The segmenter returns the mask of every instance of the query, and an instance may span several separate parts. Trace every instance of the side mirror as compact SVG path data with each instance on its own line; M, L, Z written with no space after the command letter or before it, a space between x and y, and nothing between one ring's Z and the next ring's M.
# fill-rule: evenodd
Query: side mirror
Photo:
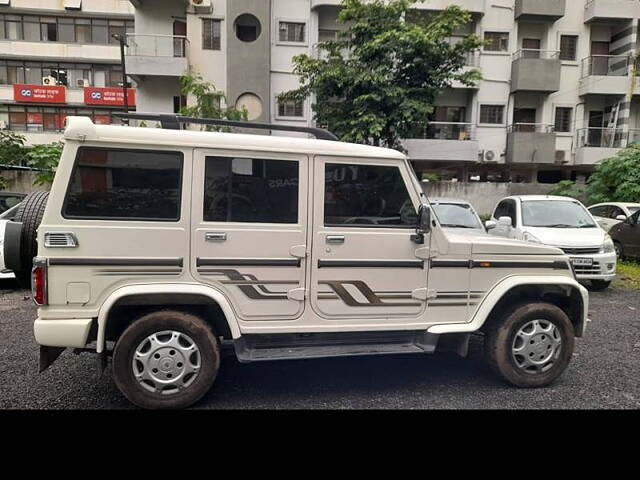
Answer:
M627 219L628 218L624 215L618 215L617 217L616 215L616 220L622 221L626 221Z
M411 237L414 242L418 244L424 244L424 234L431 232L431 211L429 206L423 203L420 207L418 215L418 221L416 227L416 234Z
M489 220L485 222L485 226L486 230L489 230L494 229L497 227L497 223L495 221Z
M513 222L511 218L512 217L505 216L503 216L498 219L498 225L501 226L507 227L511 227L513 226Z

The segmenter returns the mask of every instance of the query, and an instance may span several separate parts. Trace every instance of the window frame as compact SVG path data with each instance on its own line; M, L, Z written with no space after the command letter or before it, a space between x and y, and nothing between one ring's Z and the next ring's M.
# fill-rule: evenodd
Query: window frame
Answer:
M207 18L202 18L201 29L201 49L209 51L222 51L223 46L222 45L223 36L222 25L223 19L212 17ZM211 38L213 43L213 23L218 22L220 26L220 35L218 40L219 42L219 48L211 48L205 47L205 34L206 30L205 26L207 22L211 22L211 31L212 35Z
M506 49L502 50L487 50L488 45L484 45L482 48L482 54L505 55L510 55L511 45L511 32L507 30L497 30L484 30L482 33L482 39L486 41L487 40L486 35L489 34L497 34L506 35Z
M506 116L507 118L506 103L496 103L488 102L486 103L479 103L478 108L478 126L493 127L506 127ZM499 123L486 123L482 122L482 107L502 107L502 121Z
M326 223L326 173L328 165L349 166L375 167L396 168L406 191L408 200L410 201L415 211L416 217L418 216L419 199L416 199L412 187L412 183L405 164L401 164L381 161L373 163L364 159L361 161L355 158L324 157L317 165L316 174L320 174L322 181L322 187L319 192L321 196L321 209L316 209L318 216L318 225L322 228L342 230L354 228L355 229L381 229L404 230L415 231L417 225L388 225L366 224L334 224ZM318 156L315 161L319 161Z
M554 105L554 113L553 117L554 121L554 130L558 135L565 136L573 136L573 127L575 123L574 118L575 113L575 109L574 105L556 104L558 105ZM562 131L557 129L557 117L559 109L570 109L569 129L566 131Z
M306 101L302 100L302 112L301 116L280 115L280 106L281 104L279 100L277 94L275 97L275 118L280 119L292 121L306 121Z
M182 220L182 198L185 191L184 185L185 155L183 150L157 150L145 148L104 147L84 145L77 148L75 153L74 164L68 179L64 200L61 209L61 214L62 218L81 221L86 220L96 220L122 222L138 222L161 223L180 223ZM176 219L156 219L150 218L128 217L80 216L67 215L66 211L73 180L79 167L79 158L83 150L89 150L117 151L141 153L149 153L178 154L180 164L179 191L177 198L178 215Z
M308 45L309 32L308 31L308 23L306 19L283 18L281 17L275 19L274 33L275 37L275 45L296 46L304 46ZM303 24L303 41L280 40L280 25L284 23L285 24Z
M579 55L580 37L579 33L573 32L558 32L558 53L559 58L563 64L578 64L579 60ZM575 38L575 58L571 59L562 59L562 41L563 37L570 37Z

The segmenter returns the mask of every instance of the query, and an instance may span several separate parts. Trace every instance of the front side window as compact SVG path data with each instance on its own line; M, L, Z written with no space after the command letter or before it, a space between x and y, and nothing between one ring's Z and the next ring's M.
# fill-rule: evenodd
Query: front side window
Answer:
M207 156L205 162L205 185L203 211L203 220L214 222L279 223L293 224L298 222L299 161Z
M484 39L490 43L484 46L484 51L499 52L507 52L509 47L508 48L509 38L509 34L505 32L485 32Z
M571 201L541 200L531 200L522 202L522 221L523 225L533 227L560 228L592 228L597 227L589 213L581 204Z
M515 202L512 200L505 200L498 205L496 209L494 214L494 218L498 220L502 217L509 217L512 221L512 225L515 225L516 219Z
M416 212L398 167L352 164L333 164L327 163L325 170L324 225L329 226L385 227L415 227L417 218Z
M88 147L79 149L74 169L63 208L63 216L67 218L87 219L169 221L177 221L180 217L180 208L183 154L178 152L169 152L95 148Z

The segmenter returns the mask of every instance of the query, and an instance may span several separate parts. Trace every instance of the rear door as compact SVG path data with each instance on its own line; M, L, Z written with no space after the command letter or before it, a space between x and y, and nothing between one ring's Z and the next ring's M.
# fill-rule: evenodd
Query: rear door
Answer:
M378 321L403 323L402 318L420 316L426 308L426 289L427 285L429 234L422 245L414 243L411 238L415 231L419 197L412 187L408 169L398 162L324 157L316 157L314 161L314 200L311 302L313 310L321 317L328 320L344 319L349 325L368 324Z
M308 173L306 156L289 154L272 154L201 149L195 151L192 205L192 239L191 268L194 276L201 282L211 285L225 294L240 317L245 320L296 319L303 313L306 261L307 178Z

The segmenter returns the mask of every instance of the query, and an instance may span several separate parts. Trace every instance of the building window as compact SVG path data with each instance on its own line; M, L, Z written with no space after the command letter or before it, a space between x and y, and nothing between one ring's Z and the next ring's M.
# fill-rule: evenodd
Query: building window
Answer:
M284 42L305 42L305 23L287 22L283 22L282 20L279 24L279 41Z
M243 14L238 16L234 23L234 28L236 36L238 39L244 42L253 42L260 36L261 30L261 25L259 19L251 14Z
M89 86L102 87L122 87L122 71L120 65L98 64L83 64L48 62L29 62L0 60L0 85L24 84L23 83L40 85L43 77L52 77L56 79L56 83L71 88L80 88Z
M57 107L30 106L16 105L0 105L0 123L4 123L7 129L14 131L34 131L38 132L43 131L60 132L64 130L64 123L67 116L85 116L89 117L97 124L119 124L121 120L117 117L112 117L111 113L121 109L103 109L81 108Z
M203 19L203 27L202 48L209 50L221 50L221 21L212 19Z
M503 124L504 110L504 105L480 105L480 124Z
M560 59L566 61L576 61L577 57L577 52L578 36L574 35L562 35L560 42Z
M319 42L332 41L334 41L338 39L338 35L339 31L337 30L323 29L319 29L319 36L318 38Z
M484 40L491 42L484 46L484 51L499 52L507 52L509 48L509 33L505 32L484 32Z
M555 132L571 132L572 121L573 107L556 107L555 114Z
M303 106L303 101L296 101L291 100L283 102L278 101L278 117L304 117Z

